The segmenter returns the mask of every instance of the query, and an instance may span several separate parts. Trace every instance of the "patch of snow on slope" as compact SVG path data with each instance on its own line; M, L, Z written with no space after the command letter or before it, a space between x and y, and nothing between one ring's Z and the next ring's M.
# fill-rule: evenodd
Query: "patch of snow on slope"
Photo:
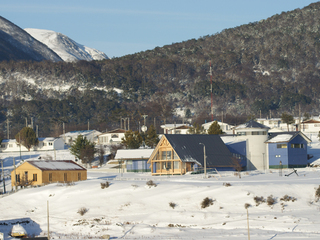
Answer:
M64 61L69 62L80 60L85 60L87 61L108 59L107 55L100 51L80 44L71 39L65 35L49 30L27 28L23 29L30 34L34 38L46 45L60 56Z

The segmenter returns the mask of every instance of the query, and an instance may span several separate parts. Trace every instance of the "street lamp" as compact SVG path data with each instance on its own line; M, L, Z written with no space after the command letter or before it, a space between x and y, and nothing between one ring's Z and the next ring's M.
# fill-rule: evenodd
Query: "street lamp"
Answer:
M198 143L201 145L203 145L204 157L204 176L206 179L206 159L205 146L203 143Z

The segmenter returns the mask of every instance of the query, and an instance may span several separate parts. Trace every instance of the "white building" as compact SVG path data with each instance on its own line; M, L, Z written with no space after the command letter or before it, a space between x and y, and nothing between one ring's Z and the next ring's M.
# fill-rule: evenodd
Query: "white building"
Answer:
M287 125L287 124L282 122L281 118L260 118L256 119L257 122L266 126L270 128L271 129L273 129L281 131L288 131L288 127L289 127L289 131L296 131L296 124L299 124L299 119L298 117L294 117L294 123L293 123L288 126Z
M83 130L81 131L73 131L60 135L60 139L61 138L64 140L65 144L71 145L74 140L80 135L84 136L85 137L91 142L96 142L97 138L97 136L101 134L101 132L94 130Z
M188 129L189 131L190 125L188 124L164 124L166 125L161 125L161 128L164 130L164 134L188 134Z
M219 125L221 129L224 133L230 133L230 135L233 131L233 127L234 127L233 125L229 125L229 124L217 121L217 122ZM202 126L207 132L208 130L214 121L213 121L206 123L202 124Z
M104 145L117 144L121 143L122 139L123 138L125 137L125 133L126 131L122 129L115 129L115 130L100 134L101 135L98 135L96 142L98 144Z
M65 145L62 139L58 138L49 137L47 138L38 138L39 142L38 145L31 148L30 151L48 151L59 150L63 150ZM25 152L29 150L25 147L21 145L21 149L20 150L20 145L17 143L15 139L6 139L2 141L0 150L2 151L0 152L20 152L18 151Z
M252 120L251 120L246 123L235 127L235 133L237 136L238 140L246 140L247 165L247 170L263 170L268 169L269 163L268 165L267 146L265 142L268 138L268 133L269 127L266 126Z

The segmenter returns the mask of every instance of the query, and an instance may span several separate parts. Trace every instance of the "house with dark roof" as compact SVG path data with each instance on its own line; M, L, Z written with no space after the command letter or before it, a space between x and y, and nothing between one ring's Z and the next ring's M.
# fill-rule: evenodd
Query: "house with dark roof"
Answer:
M14 186L35 185L39 185L46 184L54 182L70 182L86 180L87 178L87 170L73 161L69 160L61 160L57 161L47 160L34 160L30 161L26 161L20 165L15 169L11 173L11 185Z
M206 168L216 168L219 170L233 170L234 168L233 155L221 139L219 135L198 135L194 134L190 135L172 134L163 135L158 144L152 153L148 161L150 165L152 175L161 175L184 174L204 167L206 160Z
M265 143L267 144L269 164L269 168L280 168L280 161L283 168L291 168L306 167L308 162L307 145L312 141L301 132L280 132L278 133L274 133L270 134L269 138Z

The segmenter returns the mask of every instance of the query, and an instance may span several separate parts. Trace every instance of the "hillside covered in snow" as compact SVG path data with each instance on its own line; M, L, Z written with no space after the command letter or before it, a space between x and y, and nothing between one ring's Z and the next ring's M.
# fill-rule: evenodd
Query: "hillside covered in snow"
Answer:
M80 44L71 39L65 35L49 30L36 29L30 28L23 29L36 39L46 45L61 57L64 61L69 62L80 60L92 61L93 60L101 60L108 59L107 55L100 51Z

